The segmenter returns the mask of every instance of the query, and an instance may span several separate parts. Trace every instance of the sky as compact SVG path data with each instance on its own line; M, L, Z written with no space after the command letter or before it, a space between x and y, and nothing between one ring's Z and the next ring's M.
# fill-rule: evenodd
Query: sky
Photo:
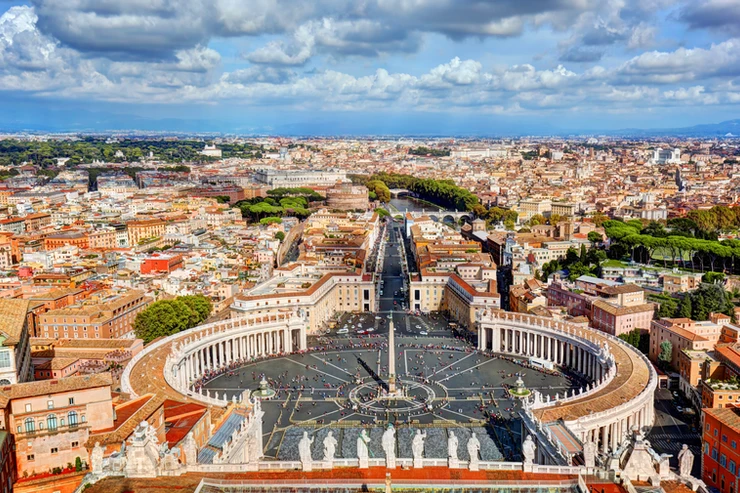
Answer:
M740 118L740 0L40 0L0 2L0 130L101 130L132 129L204 132L298 134L425 134L448 135L545 134L551 132L594 132L626 128L673 128Z

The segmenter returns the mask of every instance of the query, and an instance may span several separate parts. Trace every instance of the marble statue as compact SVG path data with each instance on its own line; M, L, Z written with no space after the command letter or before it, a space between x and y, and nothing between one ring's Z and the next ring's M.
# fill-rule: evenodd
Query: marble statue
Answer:
M99 474L103 472L103 459L104 451L99 442L96 442L94 447L91 453L91 466L93 474Z
M185 462L188 464L193 465L197 464L197 454L198 452L196 443L192 431L190 431L186 436L184 440L182 450L185 456Z
M475 433L472 433L470 438L467 443L467 449L470 460L469 465L469 469L472 471L477 471L479 466L479 459L480 443Z
M679 467L679 472L681 477L686 477L690 476L693 465L694 460L694 456L687 444L683 444L682 448L678 455Z
M130 445L126 449L126 461L125 472L128 477L149 478L157 477L160 458L159 445L155 430L148 422L142 421L135 429L130 440Z
M382 436L382 447L384 451L386 459L386 464L387 468L391 469L395 468L396 458L396 454L395 447L396 445L395 430L392 424L389 424Z
M528 435L525 440L523 445L524 465L530 465L534 464L536 448L536 446L531 436L532 435Z
M308 432L304 431L303 436L299 442L298 447L300 460L302 464L303 470L308 470L309 472L312 468L312 464L311 447L314 441L314 437L308 438Z
M360 468L368 468L369 452L369 445L370 439L365 429L363 429L357 439L357 455L359 460Z
M424 447L424 441L427 435L426 432L422 433L418 428L416 434L412 441L412 451L413 457L414 467L417 468L423 467L422 463Z
M456 461L458 458L458 448L459 442L456 436L453 431L450 431L448 439L448 458Z
M338 443L336 439L333 435L333 431L329 431L327 435L323 440L324 452L324 461L333 461Z
M584 460L585 466L590 468L595 467L595 459L597 452L597 445L591 439L583 444L583 450Z

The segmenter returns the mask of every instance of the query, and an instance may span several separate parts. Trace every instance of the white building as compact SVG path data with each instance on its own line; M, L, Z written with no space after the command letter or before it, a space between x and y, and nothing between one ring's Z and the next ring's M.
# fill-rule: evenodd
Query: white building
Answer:
M681 162L681 153L680 149L676 148L672 149L663 149L659 147L653 151L653 155L650 161L653 164L676 164Z

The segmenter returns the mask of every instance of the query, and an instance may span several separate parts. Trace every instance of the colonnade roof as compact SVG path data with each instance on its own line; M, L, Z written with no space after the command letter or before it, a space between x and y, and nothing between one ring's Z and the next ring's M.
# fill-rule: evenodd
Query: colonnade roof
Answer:
M608 342L610 350L614 357L617 368L617 375L602 389L581 399L547 408L540 409L533 411L536 417L546 423L559 420L570 421L592 414L611 410L637 397L649 384L650 370L647 362L638 355L636 351L624 347L620 344L616 344L601 333L592 329L584 329L595 342L603 343Z

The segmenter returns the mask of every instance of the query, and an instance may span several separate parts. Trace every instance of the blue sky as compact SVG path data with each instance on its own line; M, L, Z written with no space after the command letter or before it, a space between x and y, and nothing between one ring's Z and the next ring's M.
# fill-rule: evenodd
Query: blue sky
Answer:
M142 129L313 134L372 133L470 134L580 132L628 128L670 128L740 118L740 0L63 0L0 1L0 88L3 104L0 129Z

